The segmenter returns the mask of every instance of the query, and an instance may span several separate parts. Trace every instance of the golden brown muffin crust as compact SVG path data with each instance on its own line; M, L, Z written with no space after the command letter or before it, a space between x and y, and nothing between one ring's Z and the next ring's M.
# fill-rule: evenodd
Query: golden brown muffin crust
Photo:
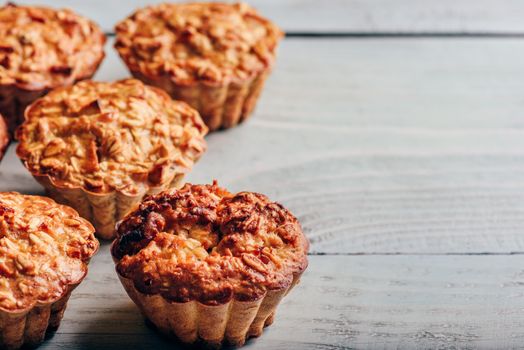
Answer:
M87 272L87 263L98 248L98 242L94 237L94 229L90 223L83 219L70 207L59 205L50 199L45 197L24 195L18 193L10 192L0 194L0 310L19 311L29 309L34 305L48 303L58 299L67 291L69 285L79 283Z
M115 47L130 69L152 78L167 75L177 84L190 85L197 81L212 84L226 83L231 80L248 78L272 65L277 44L283 34L274 24L262 17L247 4L204 3L172 4L165 3L140 9L116 26L117 37Z
M117 270L122 276L133 280L137 289L144 294L160 294L169 300L180 302L195 300L211 305L224 303L234 297L239 300L254 300L260 298L269 289L277 289L289 287L294 275L298 275L306 268L308 243L296 218L280 204L272 202L264 195L248 192L232 194L214 184L212 185L195 185L187 184L180 190L167 191L145 199L136 211L132 212L122 221L117 230L117 237L112 247L112 253L117 263Z
M146 186L154 187L169 182L178 174L187 172L206 149L206 144L203 138L207 130L198 113L183 102L174 101L164 92L133 79L128 79L113 83L85 81L70 87L57 89L37 101L26 110L26 120L16 133L20 142L16 152L27 168L35 175L47 175L56 186L70 188L81 187L93 193L106 193L115 190L130 194L137 194Z
M45 7L19 6L8 3L0 9L0 85L13 85L25 90L41 90L69 84L76 80L90 76L94 71L104 56L103 48L105 37L101 30L94 22L82 17L67 9L57 10Z

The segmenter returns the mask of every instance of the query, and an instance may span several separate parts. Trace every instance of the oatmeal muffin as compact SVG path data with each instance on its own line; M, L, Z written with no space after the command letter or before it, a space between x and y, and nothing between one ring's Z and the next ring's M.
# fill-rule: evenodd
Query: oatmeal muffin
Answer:
M17 154L27 168L46 189L51 197L59 202L70 205L84 217L92 222L101 238L110 239L113 235L116 221L120 219L147 194L151 194L180 184L184 175L188 172L206 149L204 138L207 129L196 111L183 102L173 101L164 91L148 86L137 80L128 79L112 83L84 81L73 86L56 89L27 108L25 121L17 131L18 145Z
M91 21L65 9L59 10L43 7L19 6L10 3L0 8L0 112L7 119L11 133L22 121L25 107L33 101L55 87L70 85L79 80L90 78L96 71L104 56L103 47L105 40L105 36L97 25Z
M48 198L10 192L0 194L0 349L17 349L23 346L35 346L42 342L46 333L57 329L63 316L70 293L85 277L89 260L99 247L98 242L94 237L94 228L90 223L80 217L76 211L69 207L58 204Z
M143 313L161 332L175 336L184 343L202 342L208 346L219 347L224 343L240 346L250 337L261 335L264 327L272 323L278 303L298 281L307 264L308 243L296 218L280 204L271 201L264 195L248 192L234 194L214 185L185 185L182 189L166 191L146 198L137 209L126 216L117 228L117 236L111 249L118 274L127 292Z
M278 43L283 35L281 30L246 4L204 3L170 4L165 3L140 9L116 26L116 38L115 47L133 75L147 83L163 88L175 99L184 100L199 111L210 130L232 127L248 117L255 105L264 83L272 68Z
M10 138L6 122L5 121L0 114L0 160L2 160L5 154L7 148L9 144Z

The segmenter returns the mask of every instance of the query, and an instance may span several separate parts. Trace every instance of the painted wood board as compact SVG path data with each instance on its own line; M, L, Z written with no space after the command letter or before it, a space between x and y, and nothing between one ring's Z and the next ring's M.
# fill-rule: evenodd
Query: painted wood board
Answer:
M524 321L522 314L524 307L524 294L522 288L524 281L524 255L508 256L310 256L310 265L300 284L284 300L278 311L275 323L259 338L249 342L245 349L369 349L374 348L387 349L518 348L524 340ZM61 326L56 334L41 349L69 348L124 349L133 348L178 349L183 347L174 345L146 325L119 283L107 250L108 246L103 246L100 253L94 258L86 281L74 292Z
M522 119L524 45L520 39L456 38L288 38L283 42L278 63L253 118L240 127L208 136L209 150L190 175L187 181L208 182L215 178L232 190L253 190L262 192L286 205L299 217L312 244L309 268L301 283L282 304L275 324L260 338L249 342L246 349L391 349L520 348L524 339L524 292L524 238L524 123ZM290 33L334 33L384 35L399 34L524 34L524 6L516 0L438 1L335 0L322 3L303 0L284 1L268 0L251 2ZM106 242L93 260L87 280L75 291L60 330L43 345L42 349L77 349L178 348L147 326L118 283ZM98 21L109 32L115 22L146 1L66 1L42 1L58 7L64 4ZM0 167L0 190L16 190L27 193L43 193L16 159L12 146ZM111 48L111 39L107 48L108 56L96 78L102 80L126 78L127 72Z
M234 191L249 190L262 192L288 206L300 219L316 253L503 253L524 251L524 133L521 115L524 66L524 43L518 40L477 39L473 40L363 39L285 39L277 66L267 85L255 115L240 127L210 135L208 151L186 179L193 183L209 182L214 179ZM31 178L15 156L12 147L0 167L0 189L41 194L41 187ZM123 79L129 74L112 49L110 41L106 49L108 55L96 78L102 80Z
M391 1L385 0L331 0L327 1L295 0L246 0L263 14L277 23L286 31L292 33L362 33L366 34L389 33L463 33L524 33L524 4L518 0L479 0L475 1L461 0L420 0L416 1L404 0ZM79 0L17 0L16 3L45 4L57 7L69 7L99 23L106 32L111 32L116 22L126 17L136 9L151 4L163 2L165 0L114 0L110 1L98 0L83 1Z

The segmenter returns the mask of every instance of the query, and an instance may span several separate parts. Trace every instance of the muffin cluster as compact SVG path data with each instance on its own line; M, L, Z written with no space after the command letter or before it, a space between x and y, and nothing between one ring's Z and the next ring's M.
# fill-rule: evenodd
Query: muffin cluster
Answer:
M49 198L9 192L0 194L0 348L14 349L41 344L47 332L57 329L72 291L87 274L87 263L100 247L96 237L113 240L111 251L119 278L131 299L158 330L185 343L219 347L224 344L243 345L249 337L257 336L272 322L279 302L299 280L307 265L308 242L296 218L284 207L261 194L250 192L232 193L216 185L185 185L183 180L208 148L204 138L208 131L232 127L248 117L255 105L265 80L273 66L277 45L284 33L246 4L189 3L156 5L140 9L117 25L115 47L135 78L112 82L89 81L104 57L105 37L95 23L72 12L42 7L6 5L0 8L0 114L0 159L13 132L19 142L15 152L29 172L44 187Z

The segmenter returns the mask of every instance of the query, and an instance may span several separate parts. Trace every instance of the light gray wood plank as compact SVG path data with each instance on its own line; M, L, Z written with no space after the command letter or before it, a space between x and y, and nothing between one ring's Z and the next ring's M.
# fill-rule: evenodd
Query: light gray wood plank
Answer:
M285 39L277 66L264 92L255 115L243 125L228 131L215 133L208 137L209 149L186 180L197 183L209 182L215 179L232 191L249 190L265 193L290 208L301 221L314 253L496 253L524 251L524 125L521 116L524 67L524 42L517 40L348 40ZM12 147L0 167L0 190L15 190L31 193L42 193L41 188L27 173L15 156ZM129 74L109 46L108 56L96 78L110 80L124 78Z
M417 39L305 38L289 38L284 40L279 51L276 66L259 103L256 124L271 128L292 129L299 133L309 128L322 132L389 133L419 135L423 138L440 137L443 130L459 137L465 134L488 138L492 135L511 133L517 136L524 128L522 115L524 83L524 41L519 39ZM102 80L120 79L130 75L112 48L113 38L106 45L107 57L96 77Z
M298 40L287 40L282 47L280 61L263 97L256 116L242 128L209 136L212 146L203 161L214 171L199 171L200 163L192 175L206 174L208 179L215 176L231 188L257 190L281 201L297 214L312 242L313 252L391 253L488 252L523 251L522 229L524 223L523 152L522 105L520 73L524 67L516 58L524 54L524 45L519 41L477 40Z
M522 287L524 280L524 255L514 256L310 256L310 265L299 286L286 297L279 309L275 323L259 338L248 343L247 349L371 349L377 348L386 349L519 348L524 340L524 320L522 313L524 302ZM42 349L69 348L122 349L133 348L177 348L148 328L120 285L113 270L113 265L105 245L94 259L87 279L73 294L61 326L53 338L44 344Z
M518 0L480 0L476 1L460 0L420 0L416 1L404 0L391 1L385 0L332 0L323 2L303 0L247 0L247 2L259 9L261 13L273 20L288 32L303 32L322 33L331 32L348 33L426 33L430 32L445 33L485 33L524 32L524 4ZM130 14L135 9L150 4L162 2L164 0L114 0L110 1L98 0L83 1L79 0L41 0L37 3L60 7L69 7L95 20L107 31L112 31L115 23ZM36 3L32 0L18 0L17 3Z

